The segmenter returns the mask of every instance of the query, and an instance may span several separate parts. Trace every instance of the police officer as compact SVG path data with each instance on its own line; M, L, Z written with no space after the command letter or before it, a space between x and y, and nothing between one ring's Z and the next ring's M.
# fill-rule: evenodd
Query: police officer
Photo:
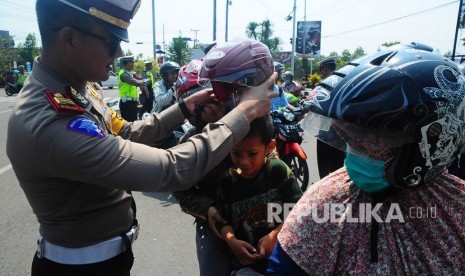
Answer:
M325 143L318 139L316 148L317 150L317 161L319 173L320 178L324 178L332 172L342 167L344 164L345 153L342 151ZM337 57L329 57L324 59L318 63L321 77L323 79L330 75L336 68ZM332 129L329 131L333 131Z
M154 83L155 85L154 78L154 77L152 73L153 65L152 61L146 61L145 63L144 61L145 67L145 69L142 74L143 79L144 79L149 81L145 84L144 91L140 96L140 101L143 106L142 107L139 112L139 118L142 118L142 115L146 112L150 113L153 107L154 94L153 87Z
M127 29L140 4L140 0L121 1L117 0L86 1L82 0L37 0L36 9L42 44L42 54L36 60L22 92L17 98L9 119L6 151L19 182L40 224L38 246L32 265L32 275L129 275L133 262L131 245L137 237L138 226L134 199L127 190L155 192L187 189L199 180L207 171L216 166L247 133L251 121L269 112L270 102L268 87L275 81L272 76L260 86L247 89L236 108L182 145L167 151L151 147L162 140L194 113L195 106L199 104L211 105L204 109L205 117L219 113L213 104L209 104L213 97L212 91L204 90L189 97L159 114L155 114L143 121L127 122L106 106L100 89L93 83L107 79L114 59L121 55L120 41L128 41Z
M138 92L137 87L140 87L143 92L144 86L143 82L138 80L134 78L133 74L134 66L134 56L126 56L121 58L122 67L118 74L118 86L120 98L119 106L122 118L130 122L137 120L137 116L138 112L137 110L138 102Z
M18 92L24 85L24 83L28 75L25 73L25 69L24 65L19 65L18 68L19 72L17 78Z

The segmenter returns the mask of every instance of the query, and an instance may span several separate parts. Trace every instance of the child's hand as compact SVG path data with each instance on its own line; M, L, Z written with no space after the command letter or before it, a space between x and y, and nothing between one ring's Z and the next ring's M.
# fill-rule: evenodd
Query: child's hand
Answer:
M226 221L221 215L219 211L216 207L212 206L210 206L208 210L208 222L211 229L221 240L222 238L222 237L218 230L216 226L216 223L220 222L221 223L226 223Z
M280 226L278 231L273 231L266 235L260 239L257 246L259 250L259 254L261 258L269 258L271 255L275 245L276 245L277 241L277 233L279 233L280 228Z
M233 252L238 261L243 265L249 265L262 258L264 258L259 255L254 247L248 243L244 241L234 238L230 240L229 239L228 244L229 246Z

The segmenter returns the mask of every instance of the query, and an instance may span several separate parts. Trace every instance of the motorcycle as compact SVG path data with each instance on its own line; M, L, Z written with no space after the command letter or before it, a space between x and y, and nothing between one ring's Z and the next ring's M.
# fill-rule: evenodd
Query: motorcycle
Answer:
M9 96L13 96L11 95L15 94L19 93L22 87L20 85L8 82L6 82L4 89L5 89L5 93Z
M303 130L299 123L299 121L303 118L305 111L300 107L296 107L293 112L287 109L272 111L271 114L275 128L276 140L276 145L278 153L281 159L289 166L302 190L303 192L307 189L309 181L309 170L307 162L307 155L300 145L303 141L302 134Z

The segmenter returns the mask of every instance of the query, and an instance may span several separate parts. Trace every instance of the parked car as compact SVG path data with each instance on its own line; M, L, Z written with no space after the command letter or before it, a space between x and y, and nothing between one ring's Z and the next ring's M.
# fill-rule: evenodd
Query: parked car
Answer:
M114 87L118 87L117 76L113 71L110 71L109 78L107 80L100 83L100 85L103 89L105 87L111 89Z

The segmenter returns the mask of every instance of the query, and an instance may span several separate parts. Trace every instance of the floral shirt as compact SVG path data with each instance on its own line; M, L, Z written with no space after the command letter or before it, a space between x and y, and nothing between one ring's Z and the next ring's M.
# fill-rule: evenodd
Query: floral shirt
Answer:
M417 188L406 190L375 202L372 197L362 192L350 181L345 168L341 168L310 187L290 213L278 237L280 245L290 258L307 273L314 275L376 275L464 275L465 269L465 181L445 172L433 181Z

